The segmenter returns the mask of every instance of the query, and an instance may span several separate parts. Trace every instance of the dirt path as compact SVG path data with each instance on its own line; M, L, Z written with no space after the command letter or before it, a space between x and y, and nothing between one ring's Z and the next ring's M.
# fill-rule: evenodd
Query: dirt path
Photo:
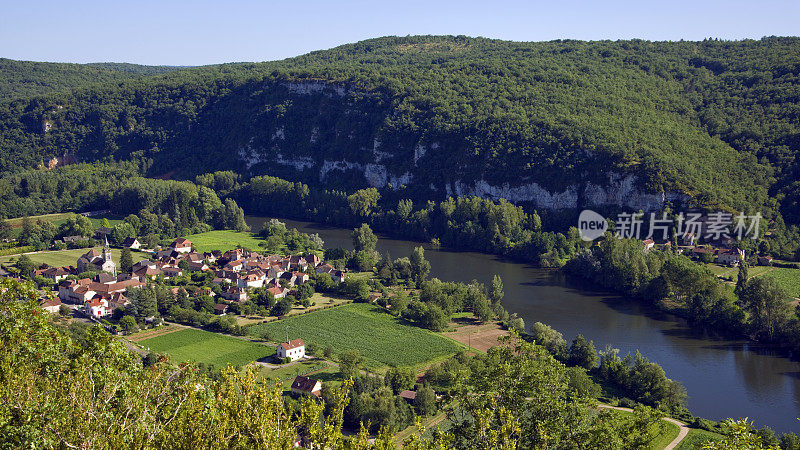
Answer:
M679 433L677 437L671 442L666 446L664 450L672 450L688 435L689 429L684 423L668 417L661 418L666 421L674 424L679 427ZM616 407L604 404L599 404L598 407L603 408L629 412L633 412L633 409L629 408L620 407Z
M448 337L468 346L473 350L477 350L481 352L486 352L490 347L498 345L498 338L510 334L507 330L502 329L497 323L490 323L488 324L473 324L460 326L453 331L438 333L443 336Z
M172 333L180 330L186 327L179 325L175 324L171 324L171 325L143 331L132 336L127 337L127 341L128 340L132 342L137 342L155 337L164 335Z

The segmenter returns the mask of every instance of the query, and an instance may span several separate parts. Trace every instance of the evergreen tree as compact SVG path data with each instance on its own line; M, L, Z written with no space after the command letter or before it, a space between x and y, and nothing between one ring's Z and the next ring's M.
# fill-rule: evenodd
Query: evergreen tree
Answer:
M124 247L121 252L120 259L119 271L126 274L131 273L133 266L133 262L132 253L130 248Z
M740 258L738 271L737 282L734 291L737 296L741 296L747 284L748 278L748 266L747 262Z

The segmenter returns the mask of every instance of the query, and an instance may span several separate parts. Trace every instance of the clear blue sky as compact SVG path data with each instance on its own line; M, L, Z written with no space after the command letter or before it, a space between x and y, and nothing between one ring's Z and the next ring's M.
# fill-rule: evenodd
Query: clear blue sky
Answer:
M588 40L640 38L651 40L700 40L707 37L726 39L758 38L768 35L786 36L800 34L800 0L782 1L761 0L589 1L558 0L540 1L433 1L404 0L391 2L371 1L224 1L149 1L108 0L104 1L56 1L0 0L0 57L25 60L71 62L128 62L144 64L197 65L227 62L276 60L364 39L388 35L455 34L525 41L538 41L567 38Z

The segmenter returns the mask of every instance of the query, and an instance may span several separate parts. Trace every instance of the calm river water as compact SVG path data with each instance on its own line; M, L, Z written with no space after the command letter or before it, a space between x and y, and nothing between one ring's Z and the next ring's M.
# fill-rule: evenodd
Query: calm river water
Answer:
M669 377L683 383L689 394L689 408L694 414L716 420L732 417L747 417L758 426L768 425L778 432L792 431L800 434L800 393L800 364L743 342L713 339L691 331L683 320L672 315L655 312L623 297L589 285L584 281L565 276L560 272L533 268L522 264L505 261L486 254L426 249L426 257L431 263L431 276L447 281L470 281L475 279L488 285L493 275L498 273L503 279L505 295L503 302L507 310L523 317L527 326L539 321L556 328L570 342L578 332L592 340L599 350L609 344L620 350L621 355L638 350L645 356L663 367ZM310 223L280 219L290 226L309 233L319 233L327 247L353 248L349 230ZM377 248L383 255L387 251L395 258L408 255L417 242L380 238ZM247 221L256 232L266 219L248 216Z

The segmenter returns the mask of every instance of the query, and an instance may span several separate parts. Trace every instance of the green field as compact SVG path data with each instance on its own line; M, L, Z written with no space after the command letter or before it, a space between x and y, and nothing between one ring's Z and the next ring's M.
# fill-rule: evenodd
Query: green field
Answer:
M724 437L719 434L700 429L690 429L688 434L680 443L676 448L676 450L692 450L700 448L700 445L710 440L716 441L720 440Z
M207 232L184 236L189 239L198 252L208 252L215 250L225 251L237 248L239 246L255 250L259 249L258 244L264 242L251 233L247 232L238 232L230 230L216 230Z
M429 331L407 324L376 307L366 304L351 304L254 326L248 329L252 335L258 336L265 331L276 337L284 336L288 325L290 339L302 338L306 343L313 343L323 348L332 346L336 354L349 349L356 349L364 356L368 367L375 368L392 365L401 366L416 366L457 352L462 346L457 342Z
M77 249L57 251L46 251L37 253L33 253L26 255L35 263L40 264L45 263L51 266L75 266L78 258L82 255L89 251L89 248ZM112 260L119 265L121 249L112 248L110 249ZM6 264L10 264L17 260L18 255L0 257L0 263ZM141 260L146 259L146 254L134 251L132 254L134 263ZM102 250L102 247L94 247L99 250Z
M267 346L245 340L210 332L187 328L182 330L140 341L138 343L154 352L168 354L175 362L193 361L199 363L212 364L218 368L222 368L229 364L233 366L242 366L275 353L275 349L271 346Z
M765 276L769 276L776 280L779 285L788 292L790 296L796 298L800 297L800 269L782 268L775 268Z
M288 366L273 369L261 366L259 369L259 374L266 379L278 383L282 383L284 388L289 389L291 382L297 375L305 375L323 382L324 383L332 382L336 383L341 381L341 375L337 366L331 365L322 360L313 359L311 360L303 360Z
M66 222L74 213L58 213L35 216L29 216L30 219L34 221L39 220L46 222L52 222L57 227ZM101 226L104 218L108 219L109 223L112 227L117 224L122 222L122 217L108 215L108 216L89 217L95 229ZM14 235L17 236L21 230L21 227L24 220L23 217L8 219L8 221L14 229Z

